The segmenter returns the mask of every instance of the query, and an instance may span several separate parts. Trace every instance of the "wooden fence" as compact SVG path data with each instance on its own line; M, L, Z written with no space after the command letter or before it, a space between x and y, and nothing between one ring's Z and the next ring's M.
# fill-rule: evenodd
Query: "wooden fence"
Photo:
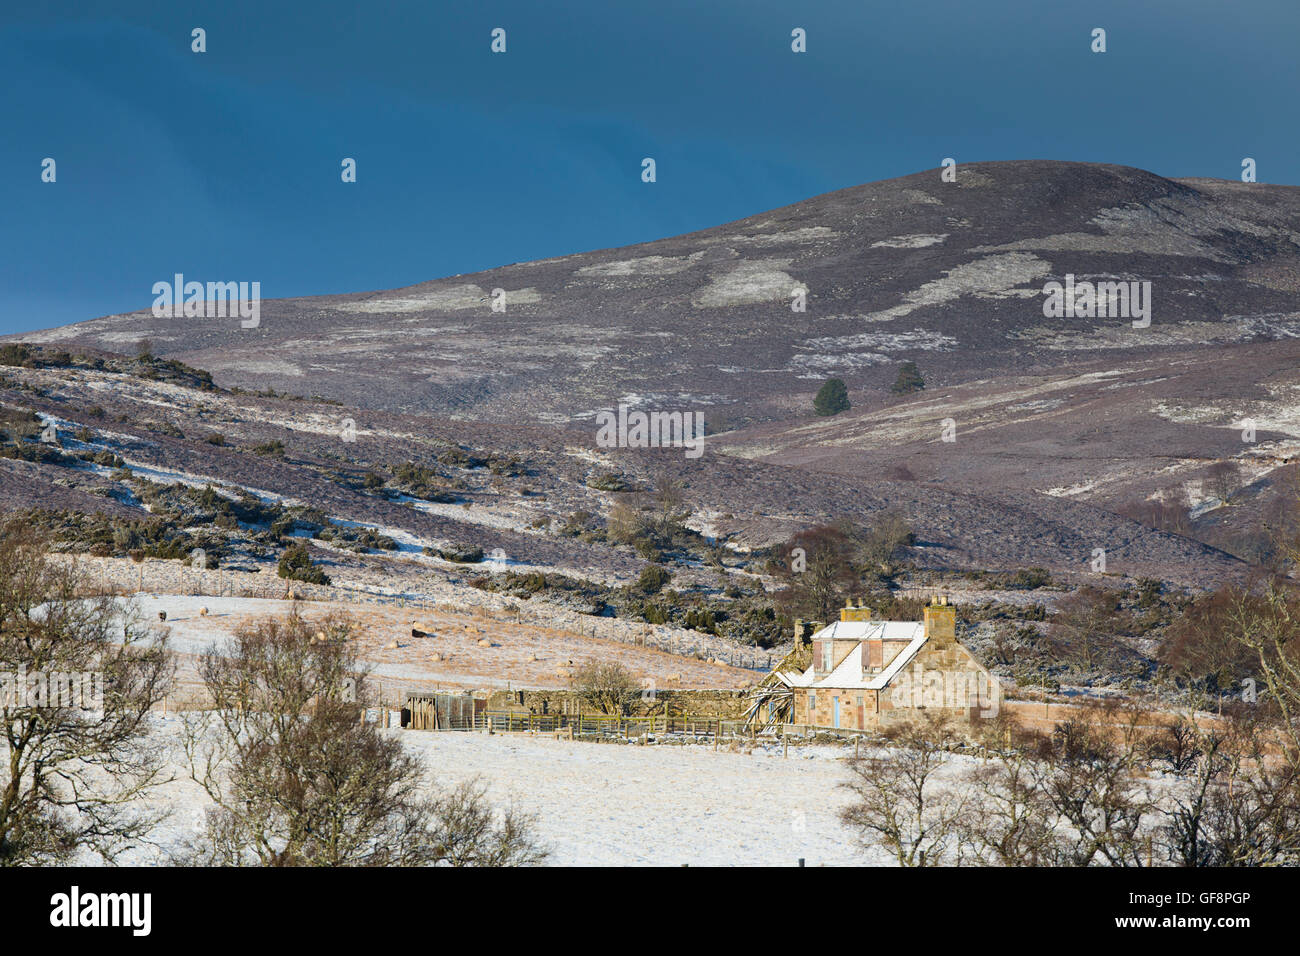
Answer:
M426 708L412 709L405 716L404 725L409 729L487 731L494 733L549 734L560 732L570 733L574 736L591 736L627 739L659 734L680 734L696 737L735 737L750 736L743 720L724 718L714 715L677 714L639 717L596 714L528 714L506 711L485 711L474 715L471 719L452 722L443 720L434 721Z

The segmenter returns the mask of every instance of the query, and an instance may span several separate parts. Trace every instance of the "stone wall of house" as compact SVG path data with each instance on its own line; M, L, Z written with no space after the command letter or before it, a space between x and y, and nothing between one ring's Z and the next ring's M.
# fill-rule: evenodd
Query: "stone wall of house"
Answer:
M928 711L940 710L956 718L973 720L995 716L1000 704L996 681L956 639L941 639L927 641L913 661L896 676L887 689L881 692L877 726L882 727L921 715Z

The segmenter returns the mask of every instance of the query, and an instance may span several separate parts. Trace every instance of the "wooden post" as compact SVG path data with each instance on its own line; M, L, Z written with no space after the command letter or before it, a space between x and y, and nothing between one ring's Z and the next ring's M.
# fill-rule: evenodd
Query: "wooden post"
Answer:
M788 734L782 733L783 747L783 758L788 758Z

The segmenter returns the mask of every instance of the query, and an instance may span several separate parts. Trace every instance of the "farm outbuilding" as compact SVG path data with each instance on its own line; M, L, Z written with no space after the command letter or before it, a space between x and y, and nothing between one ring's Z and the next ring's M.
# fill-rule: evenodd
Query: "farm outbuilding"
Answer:
M401 711L401 726L406 729L421 730L448 730L473 729L477 703L471 694L431 693L408 693ZM483 701L478 701L478 708L482 709Z

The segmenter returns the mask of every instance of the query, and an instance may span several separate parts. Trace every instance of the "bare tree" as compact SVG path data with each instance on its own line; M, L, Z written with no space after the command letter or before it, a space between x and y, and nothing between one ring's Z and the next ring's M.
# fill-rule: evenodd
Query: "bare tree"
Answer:
M1214 462L1207 470L1204 487L1209 494L1224 504L1229 504L1232 497L1239 490L1241 481L1239 464L1235 461L1229 460Z
M1187 750L1194 757L1178 765L1172 785L1161 795L1160 810L1164 821L1157 829L1157 836L1170 862L1184 867L1293 865L1300 861L1300 771L1269 753L1270 728L1258 721L1259 713L1240 707L1231 710L1226 721L1205 729L1192 720L1180 721L1181 734L1192 738Z
M16 516L0 524L0 865L42 865L67 861L82 850L110 859L121 848L142 841L163 816L141 806L138 799L164 780L164 754L149 737L149 710L165 696L173 670L164 633L146 628L112 597L83 597L87 588L75 564L52 562L44 538Z
M859 578L853 566L855 543L842 529L832 525L820 525L797 533L781 549L774 569L785 586L775 597L785 614L825 621L834 619L846 596L858 583Z
M914 535L906 518L898 512L890 511L881 516L870 528L854 533L858 549L858 559L868 567L880 574L890 576L898 572L898 557L914 542Z
M331 616L312 624L293 611L284 621L268 618L237 630L233 646L224 655L212 650L202 658L201 674L215 709L188 716L184 742L192 777L216 804L182 857L185 862L207 865L346 866L461 864L490 861L495 865L531 863L545 855L532 838L530 818L510 810L498 821L478 790L460 790L432 798L426 795L422 763L395 738L358 719L367 699L367 681L349 641L356 624L344 616Z
M1285 744L1285 757L1291 766L1300 768L1300 603L1287 582L1270 581L1267 585L1254 591L1244 588L1233 590L1225 615L1225 637L1248 651L1253 667L1267 688L1269 704L1278 711L1278 720Z
M842 822L857 833L862 846L883 845L903 867L939 866L961 861L962 833L968 793L963 787L944 783L935 777L951 760L950 748L957 742L956 734L942 717L927 716L892 728L885 736L890 749L883 753L868 754L849 761L851 779L844 785L857 799L841 812Z
M1102 710L1093 707L1077 719L1066 722L1040 744L1034 765L1035 785L1042 793L1049 812L1053 838L1046 846L1047 864L1061 866L1142 866L1144 858L1143 823L1152 805L1148 788L1140 773L1140 754L1131 746L1126 746L1104 722Z
M583 701L597 708L604 714L621 715L639 692L640 688L636 679L624 664L617 661L600 661L589 659L577 667L571 678L572 685Z
M665 473L659 473L654 480L654 489L652 497L655 529L662 539L670 540L682 523L689 518L691 512L685 498L683 482Z
M1100 663L1109 644L1109 639L1118 625L1117 597L1113 592L1086 585L1062 599L1048 629L1048 634L1058 658L1076 663L1089 672Z
M1035 755L1040 738L1023 730L1012 716L1004 711L985 725L984 743L990 755L968 778L972 793L972 809L964 818L962 840L968 847L969 860L985 865L1010 866L1047 865L1055 855L1051 851L1056 815L1039 784L1040 774Z

